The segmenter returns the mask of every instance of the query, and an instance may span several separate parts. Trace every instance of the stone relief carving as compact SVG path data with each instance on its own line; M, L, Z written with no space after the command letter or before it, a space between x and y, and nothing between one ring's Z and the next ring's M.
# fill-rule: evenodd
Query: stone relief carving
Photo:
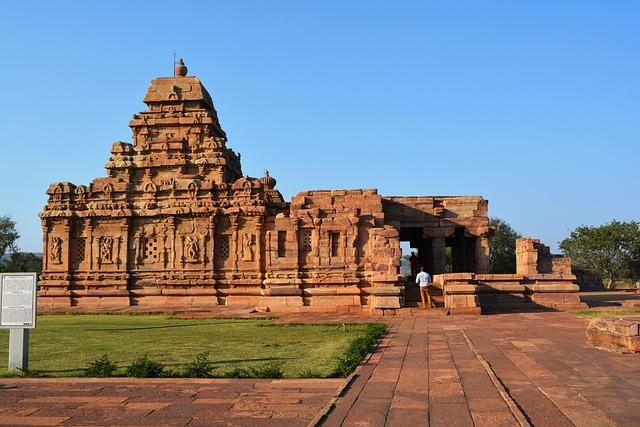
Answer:
M148 239L154 238L156 233L154 225L144 225L139 228L135 233L133 239L132 249L133 249L134 262L137 266L143 264L145 260L145 250L147 243Z
M105 197L106 198L110 199L114 188L113 187L110 183L108 183L104 185L102 190Z
M114 238L110 237L103 237L100 241L100 250L99 254L101 263L106 264L113 263L113 252Z
M184 255L187 262L199 262L199 249L197 239L190 235L186 235L184 238L184 250L185 254Z
M50 254L50 259L52 263L58 264L62 264L62 239L58 237L51 237Z
M254 248L255 244L255 238L254 234L248 233L244 233L242 239L242 251L241 256L243 261L254 261L255 252Z
M190 233L182 236L183 246L183 259L187 262L193 263L201 261L201 249L200 247L201 243L204 247L205 242L205 238L207 234L206 230L203 232L199 231L194 220L192 223L192 229Z

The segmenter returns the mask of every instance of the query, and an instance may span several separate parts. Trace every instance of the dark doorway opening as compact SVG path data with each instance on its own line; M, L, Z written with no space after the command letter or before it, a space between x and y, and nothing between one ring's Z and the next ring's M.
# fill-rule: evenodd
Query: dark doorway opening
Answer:
M409 242L410 250L415 252L418 258L418 272L420 267L424 267L427 272L433 276L433 262L432 243L430 238L424 238L422 227L402 227L400 230L400 242ZM405 278L405 306L412 307L418 306L421 300L418 286L415 282L415 276L412 275ZM410 255L410 251L409 253L403 255Z
M474 272L476 263L476 237L465 237L465 227L456 227L455 230L454 236L445 239L445 244L447 248L450 248L451 254L451 272L455 273L462 272Z
M409 242L411 248L417 249L418 267L425 267L425 269L429 274L433 275L433 262L432 243L430 238L423 238L423 229L420 227L402 227L400 230L400 241Z

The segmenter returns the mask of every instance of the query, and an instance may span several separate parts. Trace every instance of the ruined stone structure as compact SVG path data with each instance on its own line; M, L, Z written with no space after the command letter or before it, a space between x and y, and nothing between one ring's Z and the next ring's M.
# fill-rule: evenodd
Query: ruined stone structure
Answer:
M373 189L309 191L299 193L286 203L267 171L260 179L243 175L239 154L227 147L227 140L210 96L198 78L186 75L186 67L180 62L175 77L153 79L144 99L149 109L134 115L130 123L134 143L114 142L106 168L108 177L95 179L87 186L63 182L51 184L47 192L49 199L41 215L43 234L43 269L38 300L40 307L125 307L131 305L175 307L189 305L253 305L273 310L318 309L365 306L374 311L398 309L404 305L404 282L399 274L400 240L407 240L420 250L421 261L433 275L445 272L445 251L451 252L451 272L489 273L489 226L487 201L480 197L383 197Z
M582 303L579 298L579 287L575 283L576 277L571 273L571 259L558 255L551 254L549 247L541 244L539 240L528 238L521 238L516 241L516 274L486 274L466 273L435 275L434 282L443 290L445 305L451 312L468 313L480 313L482 308L510 307L520 309L539 307L564 310L565 309L586 308L586 304Z

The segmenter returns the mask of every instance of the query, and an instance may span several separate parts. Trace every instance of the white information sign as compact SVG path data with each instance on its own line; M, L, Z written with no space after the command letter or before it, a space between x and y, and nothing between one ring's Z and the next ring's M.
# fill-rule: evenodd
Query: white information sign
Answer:
M0 276L0 328L35 328L36 318L36 273L2 273Z

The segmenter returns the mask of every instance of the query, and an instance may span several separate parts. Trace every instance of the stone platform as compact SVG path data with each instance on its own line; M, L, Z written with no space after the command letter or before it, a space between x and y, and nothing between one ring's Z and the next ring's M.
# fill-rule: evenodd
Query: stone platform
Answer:
M276 380L110 379L0 379L0 425L220 425L251 426L276 425L375 426L519 426L519 420L537 426L636 426L640 424L640 355L601 351L587 344L584 334L587 321L565 313L542 312L481 316L438 317L434 318L402 317L380 318L391 326L391 330L368 360L349 379ZM292 313L273 320L277 322L342 323L371 321L371 317L349 313Z

